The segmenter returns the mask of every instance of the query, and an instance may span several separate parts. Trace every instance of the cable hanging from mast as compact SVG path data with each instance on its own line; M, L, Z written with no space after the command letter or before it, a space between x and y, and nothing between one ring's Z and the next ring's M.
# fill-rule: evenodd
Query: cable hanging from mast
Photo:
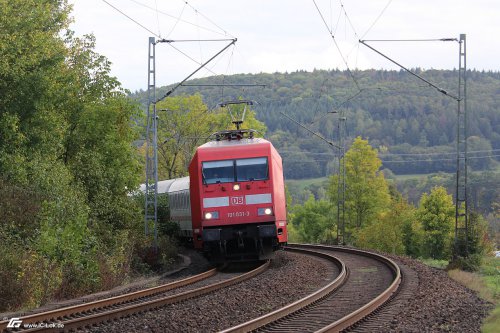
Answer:
M337 42L335 36L330 28L327 23L324 17L315 0L313 0L313 2L323 22L333 41L335 46L338 50L339 54L343 61L346 67L346 69L356 86L358 90L361 90L359 84L353 74Z

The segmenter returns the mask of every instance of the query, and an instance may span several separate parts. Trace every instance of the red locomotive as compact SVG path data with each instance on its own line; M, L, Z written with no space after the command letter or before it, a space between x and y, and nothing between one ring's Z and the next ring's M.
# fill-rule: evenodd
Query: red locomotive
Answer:
M190 182L191 213L195 248L201 248L216 261L221 257L229 259L265 259L282 244L287 243L286 220L286 201L281 157L269 141L258 138L242 138L234 140L224 140L209 142L198 148L189 166Z
M286 201L281 157L271 143L265 139L253 137L255 131L238 129L242 121L237 121L237 130L216 133L216 139L198 147L189 166L189 192L186 179L180 179L164 189L169 195L171 219L179 222L183 236L191 233L194 247L204 251L213 262L265 259L271 257L272 253L287 242ZM185 223L188 206L191 212L191 230L187 230L190 226ZM176 182L185 186L174 186Z

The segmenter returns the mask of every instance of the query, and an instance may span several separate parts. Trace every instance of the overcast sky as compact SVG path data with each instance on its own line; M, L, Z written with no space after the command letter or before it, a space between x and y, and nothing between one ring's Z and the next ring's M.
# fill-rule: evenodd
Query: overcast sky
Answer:
M97 39L97 51L112 62L112 74L118 77L124 87L133 90L147 89L148 37L176 40L223 39L238 38L237 42L207 66L211 70L202 70L197 77L226 74L249 73L322 69L346 69L345 59L351 69L383 68L396 69L394 65L366 47L358 43L358 39L419 39L458 38L462 32L467 36L467 69L500 70L500 0L316 0L319 12L313 0L187 0L129 0L70 0L74 5L73 15L75 22L71 28L79 35L93 33ZM228 44L227 40L211 42L179 42L173 43L184 55L164 42L156 46L157 66L157 86L178 82L195 70L198 63L204 62ZM371 45L407 67L450 69L458 67L458 42L370 42ZM126 14L128 18L113 8L109 4ZM329 32L335 36L336 46ZM142 27L130 19L137 21Z

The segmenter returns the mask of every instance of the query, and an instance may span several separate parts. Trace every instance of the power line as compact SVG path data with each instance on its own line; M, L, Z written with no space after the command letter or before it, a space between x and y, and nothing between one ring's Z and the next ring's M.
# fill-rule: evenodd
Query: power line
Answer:
M386 55L369 45L363 40L359 40L359 42L372 50L377 53L391 62L395 64L407 72L428 84L430 86L434 88L442 94L452 98L457 101L460 101L460 98L450 93L436 85L419 75L402 65ZM449 41L454 39L443 39L443 41Z
M381 162L386 163L405 163L426 162L430 163L434 162L450 161L456 161L456 159L450 159L452 158L448 159L434 159L406 160L387 160L381 159ZM317 159L305 161L297 159L289 158L285 155L281 157L286 160L291 160L299 162L306 162L310 163L317 162L329 162L332 160L330 159ZM500 153L496 155L491 155L471 157L468 157L468 159L482 159L496 157L500 157ZM296 153L305 153L300 151ZM334 156L338 155L332 154L330 155ZM279 152L282 153L282 151Z
M334 110L340 108L355 98L362 92L367 89L360 89L358 92L353 95L349 97L338 105L334 107ZM324 119L327 115L331 113L331 111L330 111L321 116L319 119L314 120L309 124L312 125Z
M176 19L175 23L169 32L166 37L168 38L173 32L177 26L180 21L186 7L186 5L184 5L177 19ZM158 9L157 12L158 14Z
M415 160L405 160L407 161L400 160L402 161L396 160L382 160L383 163L405 163L424 162L431 162L450 161L456 161L456 158L452 159L435 159ZM500 153L499 155L493 155L479 156L467 157L467 159L480 159L496 157L500 157Z
M218 25L205 15L204 14L200 12L185 0L180 0L182 1L189 6L195 11L195 13L200 15L204 18L209 22L219 29L224 32L224 35L228 35L234 38L232 35L227 33L227 31Z
M222 49L219 51L208 60L202 64L198 68L179 83L177 84L172 88L164 94L164 96L154 102L155 104L164 99L174 92L176 89L182 85L190 78L209 63L220 54L223 52L237 41L237 38L229 40L232 41ZM171 44L176 41L170 40L160 40L155 43L165 42L172 46Z
M382 160L382 156L386 157L395 156L423 156L446 155L455 155L457 152L444 152L440 153L436 152L434 153L379 153L378 155ZM298 152L311 155L335 155L330 152L316 152L285 150L280 150L280 153L294 153ZM486 150L468 151L468 153L493 153L500 152L500 149L493 149L491 150ZM493 157L498 155L487 155ZM469 157L472 158L474 157Z
M105 0L101 0L109 6L111 7L130 20L155 36L159 38L161 38L158 34L154 33L154 32L143 25L131 17L129 16L119 9Z
M321 18L333 41L344 63L349 74L353 80L358 90L361 90L359 85L356 79L351 71L347 62L341 51L339 46L332 31L329 27L324 17L315 0L313 0L313 2Z
M439 153L441 152L437 152L433 153L385 153L381 153L378 155L389 156L416 156L435 155L456 155L456 152L445 152ZM487 153L500 151L500 149L494 149L490 150L484 150L472 151L468 151L468 153L478 153L489 152Z
M224 33L205 27L199 25L195 23L190 22L186 20L181 19L181 18L165 12L160 10L158 10L157 12L163 15L193 26L201 29L224 36L227 36L234 37L230 34L226 33L226 31L222 29ZM140 6L144 7L153 11L157 11L156 9L148 5L142 3L136 0L130 0L130 1L135 3Z
M380 39L366 40L363 41L367 42L431 42L435 41L438 42L443 42L454 41L458 42L458 39L454 38L439 38L437 39Z
M389 0L385 7L383 9L380 13L375 20L365 32L362 36L361 39L365 37L367 34L373 27L378 21L381 17L392 2L394 0Z
M336 148L340 150L342 147L339 146L335 144L331 141L327 140L326 138L319 134L313 131L307 127L302 124L291 117L280 111L280 115L281 114L290 120L309 132L322 140L331 146Z
M199 62L195 59L190 56L173 45L171 44L173 43L168 43L168 45L186 57L192 61L199 65L203 64ZM217 75L219 75L211 70L212 69L206 68L206 69L206 70L211 72L212 74Z
M158 35L161 36L161 32L160 28L159 19L158 7L157 0L155 0L156 17L158 30Z
M343 3L342 0L339 0L340 4L341 4L341 8L344 13L345 17L346 17L355 35L355 36L359 38L359 37L353 25L351 20L346 11Z

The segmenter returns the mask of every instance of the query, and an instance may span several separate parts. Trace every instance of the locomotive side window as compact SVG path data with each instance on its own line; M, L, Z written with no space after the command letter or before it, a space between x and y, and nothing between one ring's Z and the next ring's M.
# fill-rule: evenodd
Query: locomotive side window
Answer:
M221 161L202 162L202 172L205 185L206 184L212 184L221 183L234 182L234 160L225 160Z
M268 180L268 161L266 157L261 157L259 158L254 158L242 159L236 160L236 169L237 181L245 181L264 180Z

